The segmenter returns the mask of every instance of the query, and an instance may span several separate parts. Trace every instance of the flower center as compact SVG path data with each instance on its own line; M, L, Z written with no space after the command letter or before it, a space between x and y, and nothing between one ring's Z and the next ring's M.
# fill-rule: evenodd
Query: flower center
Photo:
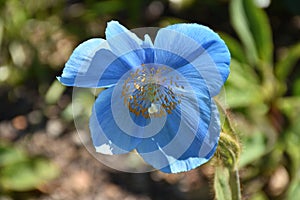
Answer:
M133 72L130 73L130 75L124 82L122 90L122 98L124 98L124 104L128 107L129 111L133 113L137 116L143 116L144 118L155 117L160 117L168 115L166 114L171 114L177 105L180 104L182 95L178 91L184 89L184 86L178 84L179 77L171 75L173 70L164 66L147 67L143 64L142 67Z

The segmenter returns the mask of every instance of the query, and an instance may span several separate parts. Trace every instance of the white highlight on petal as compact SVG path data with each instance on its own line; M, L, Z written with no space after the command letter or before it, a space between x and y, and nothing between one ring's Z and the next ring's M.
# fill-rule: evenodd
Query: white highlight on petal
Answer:
M114 155L114 154L111 149L111 145L110 147L108 144L104 144L100 146L96 146L96 148L95 146L96 152L101 153L108 155Z
M157 104L151 103L151 107L148 108L149 115L150 114L157 113L159 110L159 106L161 105Z

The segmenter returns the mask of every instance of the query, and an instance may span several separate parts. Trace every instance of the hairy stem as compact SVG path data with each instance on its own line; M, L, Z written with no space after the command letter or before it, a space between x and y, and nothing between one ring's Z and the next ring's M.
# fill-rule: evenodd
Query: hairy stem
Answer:
M232 196L232 200L241 200L241 188L240 184L239 173L237 169L236 169L232 171L231 170L230 175L229 182L231 190Z

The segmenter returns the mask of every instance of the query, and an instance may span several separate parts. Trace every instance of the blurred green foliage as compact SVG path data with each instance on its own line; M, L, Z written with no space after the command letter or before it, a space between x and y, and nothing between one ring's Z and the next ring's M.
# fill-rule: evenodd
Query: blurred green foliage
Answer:
M37 157L28 156L25 152L20 149L14 147L7 144L0 144L0 191L3 190L4 192L9 190L22 191L30 190L40 186L50 180L58 176L59 170L56 166L44 158L36 156Z
M70 100L71 92L54 80L61 73L62 67L77 44L91 37L103 37L106 22L112 19L118 20L130 28L146 26L163 26L174 23L185 22L195 22L205 24L219 31L231 51L232 56L230 77L225 87L226 93L226 103L234 121L233 125L241 138L242 151L239 164L244 195L253 200L282 199L297 200L300 194L300 124L300 76L299 66L300 50L299 31L291 28L294 24L299 24L298 2L273 0L270 7L265 10L257 7L252 0L205 0L201 1L191 0L183 1L159 0L155 1L149 0L142 1L138 0L125 1L119 0L47 0L36 1L2 0L0 4L0 99L0 121L10 121L16 116L21 115L28 117L30 112L38 110L42 113L39 128L44 130L44 122L51 118L62 118L67 123L73 120L72 106ZM29 155L15 146L11 141L20 137L9 139L1 135L0 129L0 192L27 190L31 190L58 176L58 170L50 161L35 155ZM78 98L90 105L92 100L82 93ZM216 187L227 186L221 176ZM25 134L34 132L30 123L25 130ZM81 107L74 112L90 115ZM215 173L223 175L219 168ZM286 181L286 184L274 184Z
M271 173L287 173L290 184L290 187L282 185L281 188L275 188L281 190L279 199L298 199L293 195L299 192L299 185L300 181L299 177L300 169L299 161L300 143L300 130L297 122L300 118L299 106L300 104L300 98L297 94L290 91L287 85L297 63L300 57L299 41L297 41L290 47L286 47L284 54L277 58L272 58L276 54L274 48L272 32L268 17L264 11L256 6L252 0L232 0L230 3L230 17L231 23L240 40L238 41L230 35L224 33L220 34L228 45L232 55L231 72L232 72L226 85L227 102L229 107L237 116L235 119L237 129L241 136L243 149L240 162L240 168L242 172L246 170L247 178L244 178L245 191L252 189L247 187L259 179L270 177L269 182L273 178ZM256 186L256 191L261 191L265 190L267 182ZM266 195L261 195L258 197L254 196L253 199L268 199ZM282 180L278 179L278 181L284 182L284 175L281 174ZM296 79L292 85L298 83L298 79ZM279 169L283 169L282 171L278 172ZM279 191L270 191L275 193Z

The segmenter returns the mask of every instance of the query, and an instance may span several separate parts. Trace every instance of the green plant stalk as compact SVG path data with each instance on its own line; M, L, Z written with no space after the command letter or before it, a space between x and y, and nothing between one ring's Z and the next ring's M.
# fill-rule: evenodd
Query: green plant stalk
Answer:
M227 149L227 152L226 152L223 152L223 157L228 157L230 159L232 159L232 162L226 163L223 160L223 163L227 166L223 166L229 171L229 178L228 183L230 188L231 194L231 199L234 200L241 200L241 187L240 182L238 169L237 164L237 159L235 154L233 150L236 149L236 146L231 149ZM223 148L227 146L225 145L231 144L232 146L232 142L228 142L227 137L229 136L226 136L225 142L223 141L220 141L220 147ZM222 137L221 137L224 141L224 136ZM227 156L226 155L226 153L227 153Z
M238 169L235 169L230 172L229 181L229 183L232 195L232 200L241 200L241 187L240 182Z
M216 194L216 200L225 200L229 199L234 200L240 200L242 199L240 182L238 169L238 165L241 148L239 141L239 137L236 133L231 123L231 119L228 113L222 105L217 99L216 102L222 115L224 116L224 123L222 128L222 132L220 134L219 146L217 152L217 158L218 160L216 168L214 185Z
M229 175L229 169L225 167L220 163L220 165L217 165L215 168L214 182L215 198L217 200L232 200L231 190L229 184L228 185Z
M215 196L216 200L240 200L242 199L240 182L238 169L233 170L228 167L226 167L220 163L219 164L219 165L215 167L215 175L214 182Z

